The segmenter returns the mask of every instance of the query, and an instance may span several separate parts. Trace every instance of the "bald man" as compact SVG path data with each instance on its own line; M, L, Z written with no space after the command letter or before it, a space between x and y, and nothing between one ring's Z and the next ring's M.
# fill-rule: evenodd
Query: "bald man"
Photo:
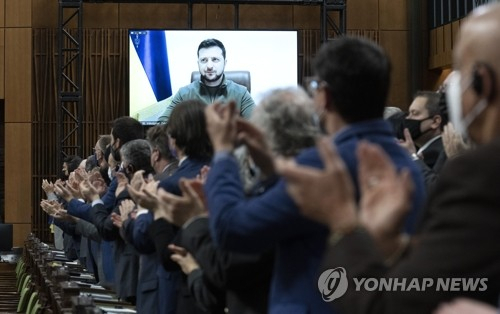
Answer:
M288 187L293 199L302 205L302 212L310 218L320 220L329 226L332 236L321 271L326 271L317 279L324 299L336 299L331 304L342 313L432 313L441 303L460 297L465 297L497 306L500 292L500 198L498 194L500 186L500 83L500 3L481 7L474 11L461 26L459 38L454 50L454 66L456 73L450 80L447 92L450 116L456 127L476 145L475 149L451 160L444 168L425 209L427 215L422 230L409 245L397 232L385 234L382 242L380 230L398 230L398 219L384 219L362 220L360 229L357 215L346 215L356 209L339 206L339 200L325 192L322 200L314 199L318 194L310 191L321 191L328 187L337 185L343 181L326 170L320 174L312 175L299 166L290 166ZM377 195L377 199L362 199L360 211L367 210L366 201L371 201L371 209L395 206L393 213L397 213L395 190L385 190ZM394 243L392 252L385 252L385 261L381 249L389 243ZM332 153L326 160L337 160ZM379 207L384 198L386 207ZM366 189L361 197L370 192ZM387 180L383 175L378 180ZM388 261L394 262L390 267Z

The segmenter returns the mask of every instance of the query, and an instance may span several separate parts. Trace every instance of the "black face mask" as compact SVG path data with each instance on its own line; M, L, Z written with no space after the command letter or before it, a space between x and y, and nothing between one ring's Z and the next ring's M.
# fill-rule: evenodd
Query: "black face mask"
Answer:
M413 119L407 119L403 120L403 127L408 129L413 140L417 140L424 132L421 131L421 123L426 120L431 119L430 117L419 120Z

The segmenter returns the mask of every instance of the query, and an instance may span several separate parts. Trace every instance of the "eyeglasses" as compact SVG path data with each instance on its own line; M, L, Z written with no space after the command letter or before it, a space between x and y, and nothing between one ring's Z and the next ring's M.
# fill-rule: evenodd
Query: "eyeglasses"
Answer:
M305 89L307 93L308 93L310 97L314 97L317 93L319 89L324 87L327 86L326 82L317 77L308 77L306 78L305 79Z

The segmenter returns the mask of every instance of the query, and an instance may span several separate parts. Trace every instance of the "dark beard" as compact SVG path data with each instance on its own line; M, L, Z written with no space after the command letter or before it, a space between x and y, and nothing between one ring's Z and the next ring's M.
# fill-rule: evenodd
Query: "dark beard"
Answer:
M206 75L202 75L201 78L203 82L214 82L218 80L222 77L223 73L219 74L221 75L214 76L216 77L212 79L208 79Z

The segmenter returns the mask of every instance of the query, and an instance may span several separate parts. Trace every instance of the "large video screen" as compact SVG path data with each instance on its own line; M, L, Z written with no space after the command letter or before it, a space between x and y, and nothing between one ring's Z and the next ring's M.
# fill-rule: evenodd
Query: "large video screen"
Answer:
M268 31L226 30L222 31L208 30L129 30L130 84L130 98L129 111L130 115L145 124L155 124L169 100L180 88L191 83L191 72L198 72L197 53L198 45L205 39L214 38L220 40L226 48L226 63L225 71L250 71L251 87L250 93L256 104L266 92L274 88L296 86L298 78L298 54L297 31Z

